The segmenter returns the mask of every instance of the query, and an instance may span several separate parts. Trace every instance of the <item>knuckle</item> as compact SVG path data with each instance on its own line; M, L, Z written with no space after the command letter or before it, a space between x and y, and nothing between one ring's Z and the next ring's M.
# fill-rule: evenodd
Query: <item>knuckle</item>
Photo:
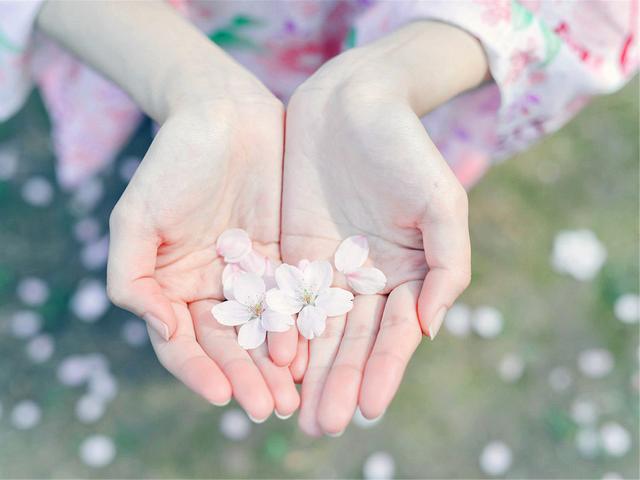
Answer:
M468 269L464 269L462 270L458 270L454 277L454 282L455 284L461 292L463 291L470 285L472 276L471 275L471 271Z
M109 226L110 230L116 229L121 226L125 217L124 212L123 214L123 209L118 202L113 209L109 217Z
M112 279L108 278L106 288L107 296L112 303L120 307L124 307L126 303L126 298L127 298L125 290L117 282Z

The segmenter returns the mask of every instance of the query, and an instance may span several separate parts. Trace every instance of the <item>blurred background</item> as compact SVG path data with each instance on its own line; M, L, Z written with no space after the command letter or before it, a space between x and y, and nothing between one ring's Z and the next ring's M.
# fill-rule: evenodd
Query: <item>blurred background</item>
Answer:
M0 126L0 477L361 478L638 478L639 337L638 82L636 78L622 91L592 103L571 124L520 156L495 167L470 193L474 282L449 314L437 342L424 341L412 361L396 399L380 421L370 423L357 414L343 437L312 440L298 431L295 418L283 422L274 417L260 425L252 424L235 403L215 409L189 392L158 364L141 321L109 304L104 291L108 215L151 141L151 124L143 124L111 170L69 195L55 185L47 115L36 93L17 116Z

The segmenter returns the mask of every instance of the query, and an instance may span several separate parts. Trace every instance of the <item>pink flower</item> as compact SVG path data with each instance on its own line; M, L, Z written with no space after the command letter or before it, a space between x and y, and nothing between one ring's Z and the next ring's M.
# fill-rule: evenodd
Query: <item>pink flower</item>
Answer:
M338 271L344 274L350 287L357 293L364 294L375 294L381 292L385 287L387 280L383 272L376 268L370 267L363 267L369 255L369 247L367 238L362 235L348 237L340 244L335 254L334 259L335 266Z
M220 324L230 326L241 326L238 332L238 342L244 349L251 349L259 347L265 340L267 331L280 332L287 331L294 322L290 314L278 312L268 307L265 301L265 281L254 273L243 272L235 275L233 282L232 293L233 299L215 305L212 309L213 316Z
M228 229L219 236L216 245L216 249L218 254L223 257L226 263L238 263L246 256L252 252L252 243L247 233L241 229Z
M353 306L353 294L343 289L330 287L333 279L333 270L331 264L326 261L318 261L308 262L300 262L300 268L286 264L280 265L275 272L275 278L278 288L269 290L266 295L266 302L270 309L288 315L298 314L297 325L300 332L306 339L311 339L322 334L325 330L327 317L342 315L351 310Z

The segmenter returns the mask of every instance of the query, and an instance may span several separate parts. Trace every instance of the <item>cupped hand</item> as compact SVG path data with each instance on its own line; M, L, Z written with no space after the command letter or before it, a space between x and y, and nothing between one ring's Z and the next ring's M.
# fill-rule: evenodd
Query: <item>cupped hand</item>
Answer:
M310 435L338 434L345 429L358 405L366 417L373 418L382 414L394 396L409 360L424 334L434 338L448 309L470 281L470 248L467 217L467 195L429 137L408 99L398 93L399 78L403 73L367 58L367 52L353 50L333 59L297 90L287 109L281 248L283 261L294 264L301 259L331 259L341 241L350 235L366 235L370 244L370 263L384 272L389 280L382 294L356 296L353 309L345 316L329 318L324 334L310 341L307 351L302 347L293 369L295 375L301 377L306 363L301 393L302 401L299 422L302 429ZM348 288L343 277L338 286Z
M299 397L287 366L295 352L297 337L296 330L270 335L272 353L279 365L270 360L266 345L247 352L238 345L236 329L218 324L211 315L212 306L223 299L221 275L224 264L216 249L216 238L228 228L241 228L249 232L255 250L277 261L279 257L279 233L284 111L282 104L262 87L244 89L241 94L202 98L200 103L176 109L162 125L140 166L113 211L110 221L111 237L108 270L108 291L112 302L146 319L153 346L161 363L190 388L214 404L225 404L234 396L251 417L258 420L268 417L274 409L281 416L288 416L298 408Z

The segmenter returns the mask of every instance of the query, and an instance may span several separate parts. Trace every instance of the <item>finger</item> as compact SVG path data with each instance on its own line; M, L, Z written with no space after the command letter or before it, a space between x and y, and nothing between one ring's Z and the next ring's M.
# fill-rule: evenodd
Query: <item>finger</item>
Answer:
M300 397L298 393L294 382L289 370L286 366L278 366L271 361L266 344L255 349L247 351L260 371L271 392L275 405L275 413L278 418L285 419L290 417L296 411L300 404Z
M328 318L325 331L321 336L315 338L309 342L309 360L302 384L301 395L302 400L298 422L301 429L310 436L321 436L323 432L317 420L318 406L327 375L337 353L345 327L346 315Z
M283 332L269 332L267 341L269 354L274 363L279 366L288 366L293 360L296 354L298 334L297 330L294 326Z
M422 334L417 316L416 306L420 290L420 282L409 282L396 287L390 294L386 302L379 331L370 356L366 364L360 393L359 404L361 411L366 418L372 419L381 416L395 395L407 365L410 359L421 340Z
M326 380L318 408L318 422L325 433L336 436L346 429L356 410L365 365L374 343L384 308L386 297L379 295L359 295L355 297L353 309L348 313L344 335L337 354Z
M238 344L236 331L233 327L223 326L214 319L211 313L211 309L218 301L204 300L192 303L189 307L193 316L197 340L207 354L219 365L231 384L234 397L251 418L257 422L263 421L270 416L274 407L274 400L264 379L248 352Z
M292 377L297 384L302 383L305 372L308 364L309 352L309 343L307 339L301 335L298 336L296 355L289 367Z
M161 364L171 373L189 388L215 405L225 405L230 401L232 392L230 383L217 364L207 355L196 341L192 319L186 305L180 304L173 304L175 315L178 320L177 327L175 334L169 341L164 340L153 328L148 328L152 345Z
M159 241L154 231L130 216L124 216L116 206L110 218L110 235L107 274L107 289L109 297L114 304L139 316L165 340L169 340L176 330L178 322L171 304L154 277L157 250Z
M443 210L443 214L435 215L421 226L426 260L429 269L423 284L418 303L418 314L423 331L429 338L433 340L441 327L447 311L454 303L457 298L468 286L471 278L471 251L468 224L468 211L466 194L459 186L454 188L449 207Z

